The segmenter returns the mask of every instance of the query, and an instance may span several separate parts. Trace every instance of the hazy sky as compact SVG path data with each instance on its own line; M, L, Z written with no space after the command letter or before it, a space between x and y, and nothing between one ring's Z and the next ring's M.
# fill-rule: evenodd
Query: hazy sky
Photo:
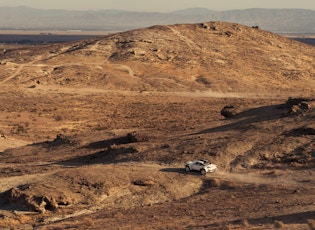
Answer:
M315 0L0 0L0 6L30 6L35 8L48 9L63 9L86 10L111 9L118 9L136 11L153 11L164 12L194 7L201 7L213 10L247 9L248 8L293 8L310 9L315 10Z

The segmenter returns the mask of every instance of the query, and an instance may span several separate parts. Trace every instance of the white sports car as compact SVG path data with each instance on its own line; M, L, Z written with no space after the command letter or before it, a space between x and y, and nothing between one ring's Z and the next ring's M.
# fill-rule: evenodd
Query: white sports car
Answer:
M213 172L217 170L217 166L214 164L210 163L206 160L200 159L202 160L190 161L185 163L185 170L187 171L196 170L194 171L199 171L204 175L209 172Z

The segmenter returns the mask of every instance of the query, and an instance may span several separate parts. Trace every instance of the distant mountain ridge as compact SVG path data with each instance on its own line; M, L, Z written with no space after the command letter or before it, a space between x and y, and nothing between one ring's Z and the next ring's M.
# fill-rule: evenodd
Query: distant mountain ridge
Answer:
M157 25L164 25L180 23L193 23L211 21L222 21L239 23L249 26L254 26L259 25L262 29L278 33L315 33L315 11L304 9L265 9L259 8L240 10L218 11L209 10L204 8L193 8L166 13L154 12L137 12L118 10L77 11L73 10L49 10L37 9L23 6L21 7L0 7L0 29L58 29L62 30L66 29L93 30L126 30Z

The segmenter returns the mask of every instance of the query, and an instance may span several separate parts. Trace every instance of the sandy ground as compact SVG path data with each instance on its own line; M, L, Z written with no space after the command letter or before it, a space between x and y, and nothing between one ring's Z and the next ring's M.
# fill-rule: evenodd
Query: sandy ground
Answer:
M185 26L158 27L126 35L122 33L102 40L95 39L74 43L36 47L11 47L1 53L0 94L0 226L5 229L206 229L315 229L314 130L314 83L312 79L314 54L311 47L297 55L297 49L305 46L272 35L238 26L218 24L212 34L229 47L228 51L200 46L200 39L193 38ZM240 57L236 58L233 43L249 37L241 37L246 35L260 38L258 45L245 60L254 60L238 71L232 68L243 65ZM219 171L202 176L199 172L186 172L183 165L186 161L204 158L218 165ZM168 40L178 40L178 46L148 47L152 39L161 40L155 35L165 36L164 31L168 33ZM222 116L222 108L228 105L234 105L233 116L229 118ZM283 68L275 66L269 69L270 60L278 60ZM293 97L301 97L295 104L287 98ZM254 66L258 57L262 58L261 66ZM254 79L249 78L248 71L258 76ZM233 30L232 41L226 32ZM273 53L281 45L282 53ZM268 75L272 69L278 78ZM184 53L189 54L191 60L184 59ZM206 59L206 52L215 59ZM224 75L212 74L224 70ZM206 63L207 68L195 63ZM201 33L198 26L195 33ZM261 50L268 49L268 55Z

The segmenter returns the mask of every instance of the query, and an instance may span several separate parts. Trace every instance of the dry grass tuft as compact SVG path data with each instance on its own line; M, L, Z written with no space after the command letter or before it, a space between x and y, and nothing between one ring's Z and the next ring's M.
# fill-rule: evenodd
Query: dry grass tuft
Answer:
M220 187L222 183L221 184L221 180L217 178L212 178L214 179L209 180L209 185L212 187Z
M14 230L12 229L17 229L17 228L20 224L20 222L18 220L10 218L6 219L0 219L0 229L10 229Z
M284 223L281 221L279 221L275 220L274 223L274 227L277 229L283 229L284 227Z
M83 221L85 224L85 226L93 227L94 225L94 220L92 218L88 217L84 218L84 221Z
M307 222L308 226L310 230L315 230L315 219L308 219Z
M248 221L249 220L244 219L242 222L242 225L244 228L248 228L250 225Z
M32 217L27 215L20 215L19 218L20 223L25 224L30 223L32 221Z

